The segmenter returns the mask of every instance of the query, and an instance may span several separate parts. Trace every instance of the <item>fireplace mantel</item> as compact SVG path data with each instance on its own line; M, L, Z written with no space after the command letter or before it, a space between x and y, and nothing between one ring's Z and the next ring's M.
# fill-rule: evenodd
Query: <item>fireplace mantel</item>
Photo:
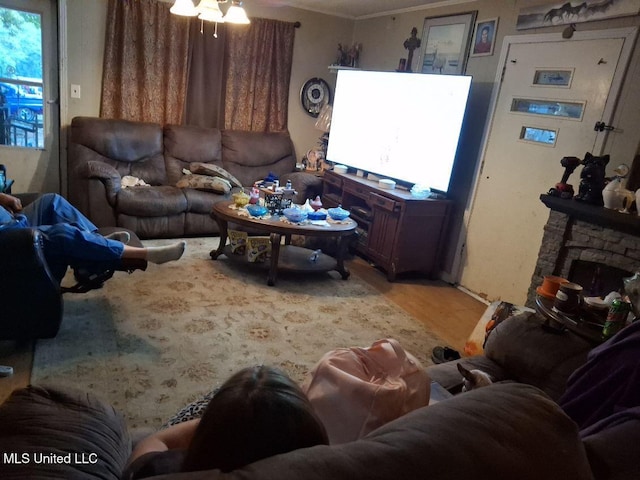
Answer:
M540 196L541 201L550 209L566 214L576 219L636 236L640 236L640 217L635 213L621 213L617 211L584 203L573 199L563 199L549 195L544 194Z
M544 194L539 198L550 210L548 220L545 227L537 261L527 296L527 306L534 307L537 287L541 284L545 275L556 275L572 280L574 264L579 266L587 263L612 267L624 272L640 272L640 217L635 213L626 214L571 199L564 199Z

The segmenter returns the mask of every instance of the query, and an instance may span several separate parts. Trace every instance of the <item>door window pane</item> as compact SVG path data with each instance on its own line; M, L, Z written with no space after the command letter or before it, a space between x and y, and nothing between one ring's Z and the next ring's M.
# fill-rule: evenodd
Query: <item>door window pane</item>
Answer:
M573 74L573 70L535 70L533 85L546 86L562 86L569 87Z
M3 53L0 57L0 144L21 147L44 148L43 118L44 114L43 92L42 29L42 19L40 14L0 7L0 49Z
M528 142L537 143L549 146L555 145L557 136L557 130L539 128L533 127L523 126L521 130L520 139Z
M584 103L565 102L561 101L518 98L513 98L511 106L511 111L517 113L522 113L547 116L561 117L578 120L582 118L585 105Z

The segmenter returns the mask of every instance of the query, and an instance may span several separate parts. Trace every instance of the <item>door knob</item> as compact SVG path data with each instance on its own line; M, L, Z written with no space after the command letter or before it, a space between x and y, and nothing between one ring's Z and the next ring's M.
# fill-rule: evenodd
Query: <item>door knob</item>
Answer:
M596 122L594 127L594 131L598 131L601 132L605 130L610 131L614 130L616 128L615 127L610 125L606 125L605 122Z

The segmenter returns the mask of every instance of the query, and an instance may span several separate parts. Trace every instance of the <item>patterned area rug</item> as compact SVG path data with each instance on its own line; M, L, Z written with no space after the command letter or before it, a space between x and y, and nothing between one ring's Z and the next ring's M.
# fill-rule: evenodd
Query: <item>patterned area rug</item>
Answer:
M433 347L442 343L420 323L386 300L354 273L346 282L335 272L317 275L280 274L275 287L266 286L266 272L229 264L223 257L216 261L210 260L209 251L217 246L218 238L189 238L186 254L180 261L158 266L150 264L146 272L118 273L100 289L84 294L66 294L64 319L57 338L37 341L31 382L71 386L93 392L113 404L124 413L130 427L158 427L182 407L212 390L238 369L255 364L277 365L300 383L324 353L335 348L349 346L367 346L379 338L394 337L426 366ZM168 244L167 240L144 241L148 245Z

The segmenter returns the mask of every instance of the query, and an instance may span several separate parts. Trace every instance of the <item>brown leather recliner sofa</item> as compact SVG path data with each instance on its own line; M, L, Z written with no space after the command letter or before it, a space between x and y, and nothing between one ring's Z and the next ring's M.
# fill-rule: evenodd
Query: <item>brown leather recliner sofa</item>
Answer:
M116 226L131 229L141 238L170 238L188 236L205 236L218 234L218 226L210 215L212 205L219 200L230 199L228 195L190 188L177 188L177 184L191 164L197 162L221 167L236 178L246 187L263 178L272 172L284 182L289 179L298 193L294 201L300 203L321 193L322 179L310 173L295 171L296 157L292 141L288 133L269 133L223 130L190 126L168 125L89 117L76 117L72 121L69 133L68 152L68 199L98 226ZM127 175L143 180L152 186L123 188L122 178Z

